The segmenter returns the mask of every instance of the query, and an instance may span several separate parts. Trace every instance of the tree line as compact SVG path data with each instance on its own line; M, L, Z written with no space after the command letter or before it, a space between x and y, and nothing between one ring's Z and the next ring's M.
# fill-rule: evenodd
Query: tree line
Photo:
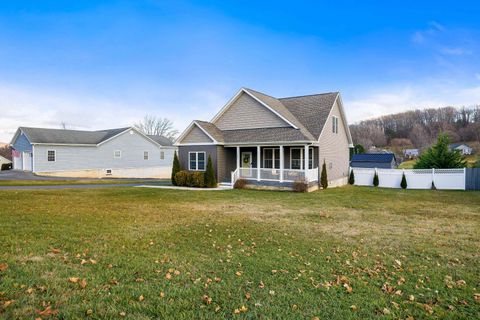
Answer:
M363 145L367 149L373 146L377 147L406 148L422 148L431 145L441 133L446 133L452 142L468 142L475 141L480 143L480 105L457 108L452 107L432 108L421 110L408 111L400 113L387 115L363 121L350 125L350 129L354 143Z

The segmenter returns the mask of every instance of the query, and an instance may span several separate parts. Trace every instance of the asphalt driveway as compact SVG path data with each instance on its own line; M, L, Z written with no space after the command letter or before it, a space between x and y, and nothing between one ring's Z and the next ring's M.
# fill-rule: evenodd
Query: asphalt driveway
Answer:
M54 177L38 176L30 172L15 170L3 170L5 171L0 171L0 180L35 180L39 181L44 180L78 180L79 178L56 177ZM88 180L90 179L86 179L82 178L82 180Z

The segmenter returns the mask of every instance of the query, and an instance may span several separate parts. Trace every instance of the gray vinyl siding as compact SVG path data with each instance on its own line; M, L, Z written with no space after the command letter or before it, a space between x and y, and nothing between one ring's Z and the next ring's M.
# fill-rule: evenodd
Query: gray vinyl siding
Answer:
M214 141L208 137L198 126L194 125L190 131L180 142L181 143L211 143Z
M134 168L166 166L171 166L173 161L174 148L161 148L136 132L133 135L127 132L99 146L73 146L51 145L35 145L35 163L34 161L35 172L44 172L67 171L95 169L111 169ZM51 162L47 161L47 150L56 150L56 162ZM114 158L114 150L120 150L122 154L120 158ZM149 151L149 159L144 161L144 151ZM160 152L164 151L164 160L160 159Z
M17 138L13 144L12 146L13 148L14 149L21 152L31 152L32 150L32 146L27 138L22 132Z
M196 145L192 146L178 146L178 154L180 165L182 170L189 170L189 152L205 152L206 156L205 160L207 161L209 155L212 160L213 167L216 168L216 174L218 178L217 154L217 146L213 145Z
M247 129L256 128L281 127L287 127L291 126L288 124L278 116L254 99L246 93L242 93L240 96L214 123L220 130Z
M346 128L343 123L342 118L338 104L336 102L332 109L330 116L327 120L319 140L319 162L320 166L323 165L324 159L326 164L328 180L330 181L339 179L348 176L349 164L349 146ZM333 133L332 126L333 121L332 116L338 117L338 133Z

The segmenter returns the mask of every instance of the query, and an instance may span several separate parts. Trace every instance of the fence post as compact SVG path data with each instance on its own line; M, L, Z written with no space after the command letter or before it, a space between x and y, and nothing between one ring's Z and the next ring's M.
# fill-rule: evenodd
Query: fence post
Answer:
M437 187L435 183L435 168L432 168L432 182L434 186L435 184L435 189Z
M464 190L467 190L467 185L466 187L467 182L466 175L466 169L465 167L463 168L464 174Z

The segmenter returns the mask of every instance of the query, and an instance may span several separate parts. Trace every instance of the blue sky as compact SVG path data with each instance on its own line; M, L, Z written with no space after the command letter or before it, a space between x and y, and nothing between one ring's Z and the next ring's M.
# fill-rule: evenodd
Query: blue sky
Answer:
M148 113L172 119L180 131L193 119L209 120L240 87L245 86L279 97L335 91L341 91L350 123L383 114L415 108L470 105L480 103L480 3L473 1L400 1L313 1L309 2L249 1L48 1L3 1L0 10L0 141L9 141L17 126L34 126L57 127L64 121L71 129L97 129L130 125Z

